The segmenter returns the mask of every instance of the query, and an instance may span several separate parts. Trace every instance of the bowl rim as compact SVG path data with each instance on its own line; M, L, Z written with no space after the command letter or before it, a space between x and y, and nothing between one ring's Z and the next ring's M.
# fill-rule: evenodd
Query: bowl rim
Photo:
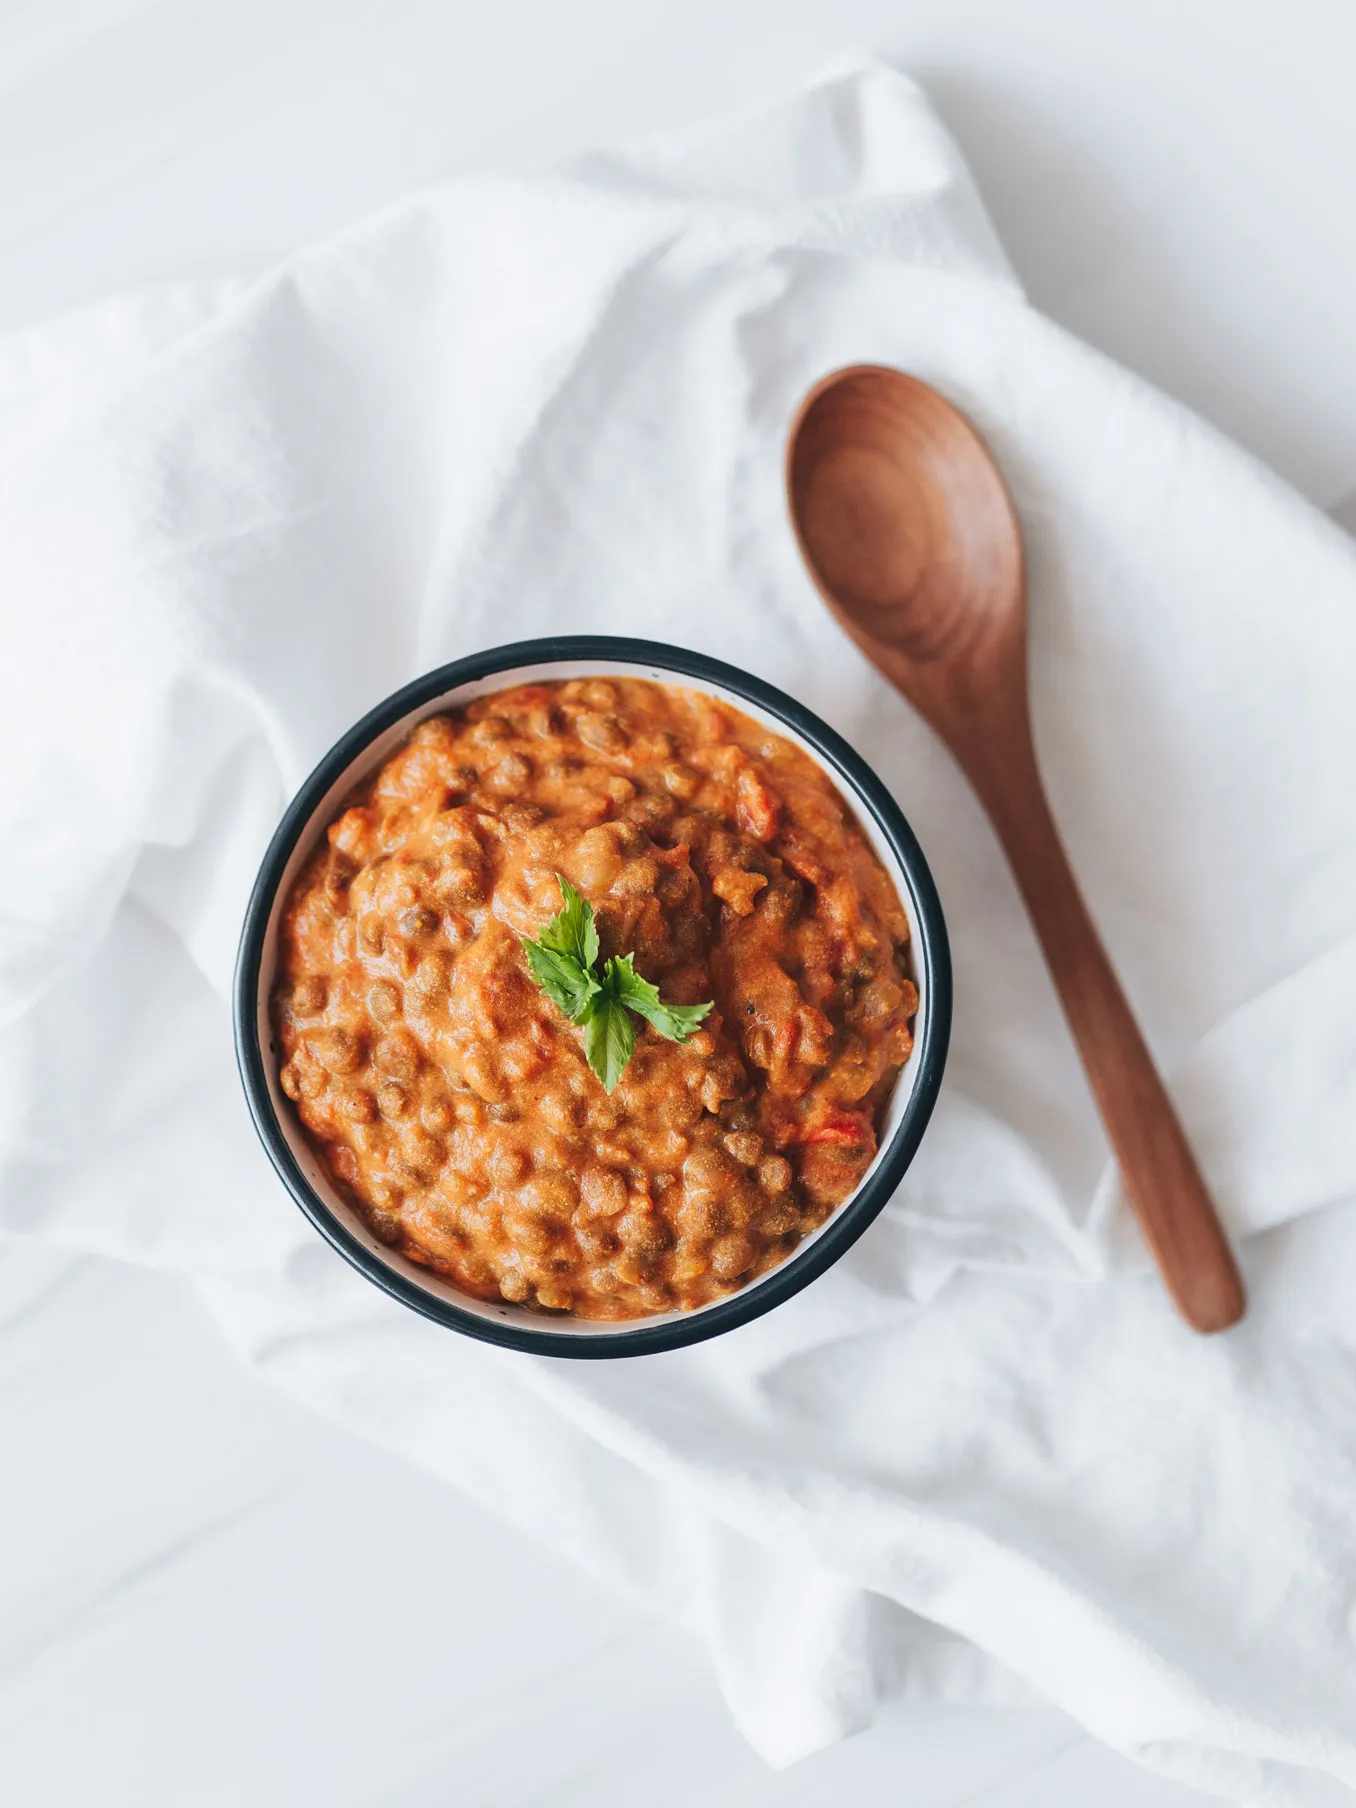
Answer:
M585 1360L650 1354L695 1344L750 1322L795 1295L840 1259L881 1212L913 1159L936 1103L949 1044L952 1009L952 972L948 938L937 888L919 843L898 804L874 771L844 739L801 702L754 675L698 651L638 638L591 634L532 638L485 649L433 669L388 695L338 738L290 800L264 854L246 909L233 984L233 1023L237 1064L253 1125L274 1168L299 1208L330 1245L372 1283L419 1314L473 1338L528 1353ZM281 1128L268 1083L268 1058L259 1035L259 984L270 916L287 863L328 790L365 748L405 716L454 689L517 668L579 661L643 666L717 686L787 724L874 819L907 877L916 911L914 958L921 966L927 1006L911 1059L918 1064L910 1097L873 1170L815 1239L742 1290L696 1314L592 1334L485 1318L429 1291L387 1265L338 1220L305 1177Z

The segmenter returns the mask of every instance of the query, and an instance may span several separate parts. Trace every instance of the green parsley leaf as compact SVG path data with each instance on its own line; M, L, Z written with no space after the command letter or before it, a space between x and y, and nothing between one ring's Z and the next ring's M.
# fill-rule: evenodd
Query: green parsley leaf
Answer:
M593 908L562 875L556 875L564 906L545 926L537 939L540 946L552 952L569 957L585 969L591 969L599 957L599 944Z
M626 1007L607 990L603 988L590 1002L584 1024L585 1054L590 1066L609 1094L614 1091L634 1051L635 1033L633 1021Z
M610 959L604 972L603 985L624 1005L644 1018L661 1036L678 1043L686 1042L714 1007L710 1001L694 1006L670 1006L661 1002L657 988L635 972L632 955Z
M556 875L564 906L544 927L537 938L521 937L532 977L544 994L576 1025L583 1025L585 1057L609 1094L615 1089L634 1051L636 1032L630 1013L634 1011L671 1042L685 1042L714 1007L710 1002L694 1006L666 1006L660 999L657 988L635 972L632 955L610 958L600 977L597 971L599 942L593 908L562 875Z
M598 981L591 972L568 954L561 953L528 938L522 938L528 963L533 979L546 996L574 1022L580 1022L591 1001L600 990Z

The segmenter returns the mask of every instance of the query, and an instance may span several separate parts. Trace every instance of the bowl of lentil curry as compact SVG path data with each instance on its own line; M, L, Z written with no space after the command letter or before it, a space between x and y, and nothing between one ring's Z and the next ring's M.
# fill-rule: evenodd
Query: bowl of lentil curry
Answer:
M920 1140L940 1086L950 1022L950 964L940 905L922 853L897 804L860 757L802 704L732 666L674 647L607 636L523 641L455 662L396 692L340 739L293 800L265 856L247 912L234 988L237 1057L253 1120L277 1172L316 1228L362 1273L407 1305L467 1335L538 1353L599 1358L664 1350L724 1332L787 1299L841 1257L892 1195Z

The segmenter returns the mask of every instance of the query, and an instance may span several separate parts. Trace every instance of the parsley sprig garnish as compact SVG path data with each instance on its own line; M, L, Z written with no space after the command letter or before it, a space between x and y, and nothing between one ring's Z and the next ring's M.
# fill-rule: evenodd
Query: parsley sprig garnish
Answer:
M635 972L632 955L610 958L599 972L599 941L592 908L563 876L556 875L564 905L535 938L522 937L529 968L538 987L575 1024L583 1027L586 1060L609 1094L615 1089L634 1051L636 1032L631 1012L641 1017L666 1039L682 1044L692 1035L714 1006L709 1002L691 1006L664 1005L655 986Z

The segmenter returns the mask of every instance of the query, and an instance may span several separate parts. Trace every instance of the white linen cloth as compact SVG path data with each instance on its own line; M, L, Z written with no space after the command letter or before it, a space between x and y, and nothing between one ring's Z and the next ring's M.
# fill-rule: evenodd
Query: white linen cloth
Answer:
M422 193L256 282L135 297L18 337L0 350L0 596L4 596L0 1141L2 1228L191 1273L240 1351L277 1385L436 1471L512 1521L701 1630L740 1727L777 1764L865 1725L878 1698L907 1689L980 1699L1051 1698L1106 1741L1171 1775L1251 1801L1351 1801L1356 1771L1356 849L1356 549L1335 527L1199 421L1052 326L1024 302L953 145L911 83L863 61L756 115L588 159L545 179L460 179ZM348 1271L292 1207L253 1140L232 1068L226 999L244 898L281 805L328 743L379 696L430 665L507 638L568 629L640 633L710 650L800 695L853 740L893 788L935 867L953 939L958 1005L947 1084L923 1149L886 1214L834 1272L766 1319L694 1350L612 1364L526 1359L427 1325ZM1130 1229L1086 1088L997 845L947 754L832 626L796 559L780 491L783 435L800 394L830 367L864 359L905 366L940 386L974 418L1006 469L1028 535L1036 736L1072 858L1242 1252L1252 1309L1239 1330L1203 1341L1178 1324Z

